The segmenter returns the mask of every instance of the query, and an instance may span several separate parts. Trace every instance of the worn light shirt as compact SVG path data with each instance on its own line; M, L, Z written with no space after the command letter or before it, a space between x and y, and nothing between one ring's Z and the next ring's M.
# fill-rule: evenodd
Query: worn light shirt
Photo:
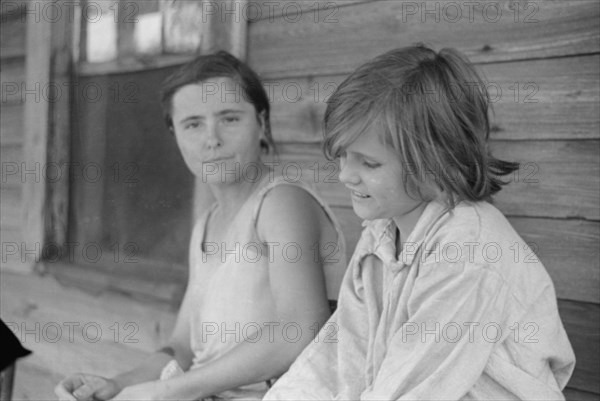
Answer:
M490 204L461 202L451 211L438 201L429 203L403 247L399 257L395 244L395 225L391 219L366 222L341 288L337 310L329 322L337 328L336 339L320 334L303 352L285 375L280 378L266 395L265 400L291 399L334 400L545 400L564 399L562 392L574 368L574 354L559 316L553 284L544 267L502 214Z

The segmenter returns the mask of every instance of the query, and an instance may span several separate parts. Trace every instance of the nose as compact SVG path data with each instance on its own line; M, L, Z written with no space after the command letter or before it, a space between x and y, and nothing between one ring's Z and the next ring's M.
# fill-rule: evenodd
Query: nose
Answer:
M352 167L351 163L348 163L345 157L340 157L340 168L339 179L343 184L350 185L355 185L360 182L360 178L356 172Z
M218 148L222 146L222 139L219 130L218 124L214 123L210 123L208 126L207 138L206 143L206 147L209 149L214 149Z

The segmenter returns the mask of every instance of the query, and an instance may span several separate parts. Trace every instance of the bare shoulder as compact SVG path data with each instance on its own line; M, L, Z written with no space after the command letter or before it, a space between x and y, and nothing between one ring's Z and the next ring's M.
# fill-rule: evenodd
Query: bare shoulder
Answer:
M313 240L317 239L323 222L328 218L316 199L307 190L295 185L278 185L266 194L257 221L257 229L259 234L263 239L267 240L283 236L287 238L291 235L300 237L307 236Z
M280 319L299 322L309 322L306 327L315 322L324 322L329 315L327 300L326 283L320 259L315 257L315 246L323 240L327 231L331 231L329 219L319 203L309 192L298 186L285 184L274 187L265 196L257 219L257 233L264 242L280 245L273 247L273 253L269 255L269 279L270 287Z

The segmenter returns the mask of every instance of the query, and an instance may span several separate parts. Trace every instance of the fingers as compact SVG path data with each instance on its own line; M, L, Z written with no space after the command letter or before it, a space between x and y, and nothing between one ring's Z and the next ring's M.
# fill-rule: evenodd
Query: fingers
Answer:
M93 395L107 383L102 377L87 375L82 376L83 385L77 388L72 394L79 400L85 400L92 399Z
M55 393L59 400L60 401L78 401L72 393L76 389L83 385L82 379L79 375L75 375L67 378L58 383L54 390Z
M105 379L104 385L100 388L94 393L94 400L107 400L111 399L120 392L120 391L114 381L109 379Z
M58 398L59 401L78 401L74 396L64 388L60 382L55 388L54 390L55 394Z
M60 401L78 401L91 400L94 394L106 384L105 379L97 376L82 374L77 374L61 381L54 389L55 393Z

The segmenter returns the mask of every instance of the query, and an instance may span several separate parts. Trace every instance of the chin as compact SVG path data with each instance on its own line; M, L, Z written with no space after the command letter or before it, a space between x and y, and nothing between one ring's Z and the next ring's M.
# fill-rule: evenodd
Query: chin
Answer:
M205 164L193 170L194 175L201 180L202 183L215 184L232 184L240 181L242 178L239 168L234 165L229 169L229 165L219 165L215 166L210 164Z
M207 184L214 185L233 185L237 184L242 181L233 177L211 176L205 176L207 177L203 177L202 182Z
M377 214L373 212L360 207L358 207L355 205L353 205L353 210L356 215L360 218L364 220L374 220L380 218Z

